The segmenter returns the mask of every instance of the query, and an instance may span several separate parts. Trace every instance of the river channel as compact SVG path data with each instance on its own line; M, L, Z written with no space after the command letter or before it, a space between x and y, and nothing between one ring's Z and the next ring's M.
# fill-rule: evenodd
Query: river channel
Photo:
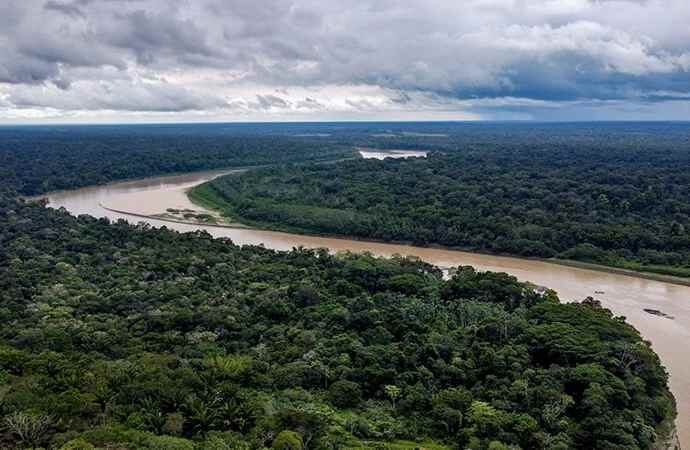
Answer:
M191 203L186 194L188 189L228 171L226 170L160 177L116 183L48 194L49 206L56 208L63 207L75 215L85 214L113 219L125 219L131 222L147 222L153 226L163 226L183 232L204 229L214 236L231 238L238 245L260 245L277 250L289 250L295 247L317 248L322 247L334 251L370 252L376 255L389 256L396 254L416 256L430 263L446 268L461 265L471 265L480 270L500 271L511 274L520 279L556 290L563 301L579 301L591 295L617 315L625 316L652 344L671 376L670 385L678 404L679 416L677 421L679 437L686 448L690 443L690 287L614 273L559 265L543 261L479 254L450 250L371 242L356 240L309 236L244 228L231 228L165 221L143 216L162 214L169 209L201 211L201 208ZM647 313L644 309L662 311L667 317Z

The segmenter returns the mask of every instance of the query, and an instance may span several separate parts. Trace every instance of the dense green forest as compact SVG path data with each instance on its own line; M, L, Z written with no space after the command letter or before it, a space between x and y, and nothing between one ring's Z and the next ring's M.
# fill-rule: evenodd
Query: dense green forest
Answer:
M327 145L297 136L282 136L268 135L249 130L242 132L219 126L203 126L160 125L156 126L0 127L0 181L27 196L51 191L106 183L111 181L155 175L230 167L263 165L290 162L340 159L353 156L353 149L334 143Z
M636 330L591 299L577 304L560 304L553 291L540 292L508 275L461 268L446 281L439 269L417 260L295 249L289 253L235 244L201 232L182 234L170 230L69 214L21 200L19 196L125 178L213 167L338 158L349 155L353 145L372 144L394 147L423 140L440 153L426 161L362 161L318 168L288 169L321 180L328 171L343 171L342 185L349 185L348 168L374 167L385 189L392 169L421 174L417 166L463 157L459 143L471 141L497 152L507 141L494 128L441 125L366 125L266 127L199 126L20 128L0 129L0 366L0 448L200 450L257 449L307 450L350 449L648 449L669 433L676 412L660 360ZM515 130L516 146L550 134L538 127ZM276 176L282 188L284 172L268 170L245 176ZM297 175L291 183L302 190L308 183ZM597 131L576 129L572 133L587 137Z
M274 167L220 178L195 190L195 197L210 201L235 219L263 226L305 232L348 235L387 241L404 241L424 245L433 244L525 256L555 257L690 277L690 151L686 146L639 148L621 143L614 145L584 145L577 140L577 145L537 146L530 144L469 146L461 150L432 152L428 158L347 161L325 166Z
M323 251L276 252L258 247L238 247L203 233L184 234L83 216L78 218L3 195L0 205L0 411L3 428L0 437L7 446L61 446L65 449L108 448L149 449L244 449L268 447L280 449L382 448L383 442L397 442L388 448L473 448L623 449L650 448L661 423L673 417L674 407L658 358L634 329L595 304L560 304L553 293L540 294L506 274L479 273L466 266L447 282L435 267L409 259L378 259L365 255L330 255Z

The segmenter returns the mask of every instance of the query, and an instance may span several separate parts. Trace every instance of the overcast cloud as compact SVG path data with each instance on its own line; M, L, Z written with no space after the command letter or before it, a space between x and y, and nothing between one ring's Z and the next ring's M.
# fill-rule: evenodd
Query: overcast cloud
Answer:
M690 106L690 1L682 0L356 0L7 0L0 2L0 120L224 120L435 119L689 119Z

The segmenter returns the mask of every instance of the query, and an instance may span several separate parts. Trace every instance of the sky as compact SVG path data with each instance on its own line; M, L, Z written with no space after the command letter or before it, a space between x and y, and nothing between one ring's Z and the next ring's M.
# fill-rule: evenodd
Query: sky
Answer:
M27 123L403 120L690 120L690 0L147 0L0 0L0 123Z

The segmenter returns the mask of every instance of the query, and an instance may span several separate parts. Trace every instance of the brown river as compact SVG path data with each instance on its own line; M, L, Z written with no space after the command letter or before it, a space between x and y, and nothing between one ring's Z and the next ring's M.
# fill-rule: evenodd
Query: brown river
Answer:
M187 198L186 191L191 187L229 171L215 171L174 176L158 177L47 194L50 207L64 207L73 215L88 214L96 217L123 218L133 222L147 222L154 226L163 226L184 232L202 229L217 237L229 237L237 244L263 245L276 250L288 250L298 246L313 248L323 247L333 251L370 252L380 256L413 255L441 267L471 265L481 270L506 272L526 281L554 289L563 301L579 301L591 295L617 315L625 316L653 345L669 372L671 389L677 399L679 414L677 423L680 440L685 447L690 446L690 287L618 274L564 266L541 261L477 254L457 251L333 238L318 237L241 228L230 228L163 221L141 216L163 214L168 208L203 211ZM658 310L673 318L648 314L644 309ZM130 212L125 214L113 210Z

